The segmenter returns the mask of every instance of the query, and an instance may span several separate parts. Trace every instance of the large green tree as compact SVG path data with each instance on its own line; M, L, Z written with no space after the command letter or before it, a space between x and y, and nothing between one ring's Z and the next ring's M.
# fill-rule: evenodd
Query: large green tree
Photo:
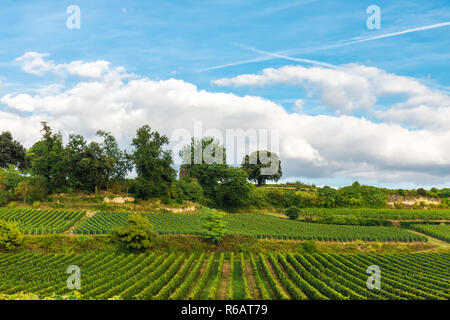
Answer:
M180 153L183 163L180 168L180 179L189 178L195 178L203 188L206 195L211 198L213 197L214 189L217 184L224 175L224 173L228 167L226 163L226 152L225 147L221 145L217 140L211 137L205 137L201 139L191 139L191 143L185 146Z
M172 154L170 150L164 150L164 146L170 142L166 135L162 135L156 131L152 131L149 125L145 125L137 130L136 136L132 141L133 152L132 157L138 177L136 182L135 191L138 197L144 199L154 196L170 197L172 192L176 176L176 171L171 166L173 162L172 158Z
M91 192L95 191L95 186L99 189L106 187L109 178L109 174L113 168L114 160L107 156L100 144L93 142L88 144L84 138L80 135L70 135L66 150L66 158L68 170L68 182L71 187Z
M276 153L268 151L255 151L250 154L245 156L241 167L247 174L250 180L256 182L259 186L263 185L268 181L278 181L282 176L281 161Z
M112 165L111 169L107 173L108 177L108 181L111 180L115 181L122 180L126 177L127 173L132 170L133 166L131 158L124 150L120 149L116 139L110 132L99 130L96 134L104 139L101 144L106 156L112 161Z
M231 167L226 164L226 149L215 139L211 137L205 137L202 139L192 139L190 144L186 145L179 154L184 162L180 169L180 179L192 178L197 180L202 187L205 195L209 200L208 205L229 209L236 209L247 206L249 201L251 187L247 182L247 177L246 173L238 168Z
M50 127L46 122L41 122L43 135L42 139L34 144L27 154L27 156L31 161L31 169L33 174L37 176L42 176L45 180L50 191L54 191L59 188L66 186L67 165L66 163L65 152L61 133L54 133Z
M26 150L18 141L14 140L12 134L8 131L4 132L0 136L0 168L7 168L12 165L20 169L24 169L27 167L26 154Z
M247 180L247 174L238 168L232 167L227 167L221 174L220 179L214 188L214 198L218 206L222 208L234 210L249 206L251 187Z

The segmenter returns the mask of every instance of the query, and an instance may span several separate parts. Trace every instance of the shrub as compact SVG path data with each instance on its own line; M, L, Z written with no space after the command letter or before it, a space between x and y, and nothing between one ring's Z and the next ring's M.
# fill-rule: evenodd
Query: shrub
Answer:
M39 208L41 203L39 202L41 201L34 201L32 205L33 209L38 209Z
M318 252L318 250L315 241L303 241L305 242L301 242L300 245L304 251L304 252L309 253L314 253Z
M225 234L226 232L226 225L224 219L225 214L213 209L206 209L206 215L203 222L202 229L204 233L203 236L205 239L209 240L214 243L219 243Z
M8 194L7 196L6 192L2 192L0 189L0 207L6 205L8 201Z
M297 220L299 216L300 210L299 208L295 206L290 206L285 212L286 216L288 216L290 220Z
M109 208L109 204L107 202L103 201L100 207L100 210L103 211L107 211Z
M126 245L128 249L135 250L147 249L151 248L153 243L157 239L157 234L152 230L154 225L151 225L148 219L137 213L134 213L129 216L128 221L130 225L128 228L122 228L114 230L112 233L112 238L118 240Z
M8 251L12 251L21 246L23 242L23 236L19 229L17 222L8 222L4 220L0 220L0 248Z
M7 207L12 209L17 207L17 203L13 201L11 202L7 205Z

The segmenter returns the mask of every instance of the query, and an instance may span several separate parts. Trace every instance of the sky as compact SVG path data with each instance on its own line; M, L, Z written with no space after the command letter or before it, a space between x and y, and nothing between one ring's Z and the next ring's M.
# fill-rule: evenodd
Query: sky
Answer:
M264 1L249 0L159 1L148 0L94 1L22 1L2 0L0 8L0 131L8 130L28 148L40 138L40 121L47 121L55 131L61 131L66 139L71 133L80 133L90 140L96 140L95 132L100 129L112 132L124 148L128 147L138 127L147 124L169 136L174 154L181 143L180 134L193 134L200 125L204 135L216 134L229 141L231 129L258 133L258 139L273 139L270 148L281 156L283 172L283 181L300 181L318 185L345 186L356 180L362 183L393 188L450 187L450 4L448 0L410 1L346 1L318 0ZM261 147L250 143L245 150L235 150L234 165L240 164L241 154ZM367 9L374 6L380 10L373 11Z

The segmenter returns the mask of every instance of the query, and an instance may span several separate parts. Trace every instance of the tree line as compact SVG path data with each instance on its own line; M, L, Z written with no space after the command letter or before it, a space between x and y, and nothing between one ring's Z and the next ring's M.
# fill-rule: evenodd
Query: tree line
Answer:
M281 160L276 174L261 177L260 169L268 165L260 162L260 151L246 156L241 167L230 166L224 161L209 163L203 162L192 164L188 163L181 165L179 179L173 165L173 154L167 147L169 141L168 137L146 125L139 128L131 142L131 151L122 150L114 136L109 132L101 130L97 132L100 142L88 142L81 134L70 134L65 145L61 132L54 132L47 122L42 122L42 137L31 148L27 149L14 139L10 132L3 132L0 137L0 206L12 200L19 199L25 202L44 200L48 194L69 192L77 190L91 193L109 189L111 185L117 185L133 194L139 199L145 200L156 196L167 202L189 200L202 203L212 207L231 209L237 209L248 205L252 186L249 180L261 185L270 180L277 181L282 177ZM179 153L182 158L194 158L194 148L200 147L202 154L210 152L213 157L217 150L226 157L226 149L214 138L206 137L202 139L194 139ZM137 177L129 180L128 176L134 170ZM252 164L249 159L256 156L257 162ZM265 150L266 155L271 153Z

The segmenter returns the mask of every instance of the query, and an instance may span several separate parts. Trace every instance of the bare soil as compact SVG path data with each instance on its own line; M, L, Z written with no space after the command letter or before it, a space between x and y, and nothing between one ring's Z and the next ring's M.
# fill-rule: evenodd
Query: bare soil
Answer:
M217 295L218 300L225 300L226 296L226 291L230 278L230 262L226 261L224 261L223 266L221 278L219 284Z

